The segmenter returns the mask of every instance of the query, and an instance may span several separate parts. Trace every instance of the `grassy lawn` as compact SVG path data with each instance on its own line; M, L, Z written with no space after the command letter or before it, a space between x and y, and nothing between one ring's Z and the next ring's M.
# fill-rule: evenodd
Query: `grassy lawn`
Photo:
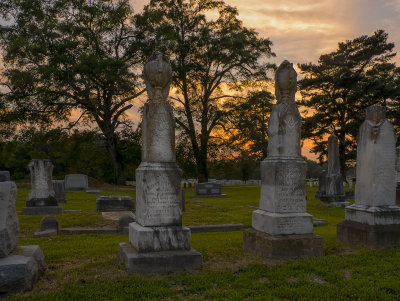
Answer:
M130 275L118 267L117 255L118 243L128 241L128 235L60 235L53 237L36 239L32 238L33 232L38 230L41 216L20 216L21 232L19 245L39 244L45 255L47 269L32 291L24 294L14 296L9 300L211 300L291 300L295 299L310 300L377 300L391 300L398 299L400 294L400 249L372 251L347 246L336 242L336 224L344 219L344 208L324 208L319 201L314 200L315 188L307 187L307 211L315 217L326 219L329 225L315 228L314 233L324 236L325 257L282 261L246 256L242 250L242 231L218 233L192 233L191 246L203 254L203 271L159 276L146 276ZM246 206L258 206L259 187L233 186L235 187L223 187L223 193L227 194L228 198L190 198L194 189L187 189L186 194L187 206L182 218L185 225L241 223L250 228L252 209ZM96 211L95 200L98 196L81 192L67 192L67 204L61 204L65 210L81 210L66 213L59 217L61 227L86 226L106 226L113 223L105 219ZM19 187L17 210L21 210L24 206L28 193L27 187ZM115 194L135 196L134 190L128 191L106 191L101 194Z

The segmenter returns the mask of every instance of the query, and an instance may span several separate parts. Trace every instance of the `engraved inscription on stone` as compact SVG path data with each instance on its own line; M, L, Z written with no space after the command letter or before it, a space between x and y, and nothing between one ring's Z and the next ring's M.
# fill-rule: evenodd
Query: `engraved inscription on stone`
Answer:
M282 183L277 188L277 195L279 202L278 206L280 212L298 212L305 211L306 207L304 196L304 192L302 188L298 183L299 179L301 179L301 172L299 168L292 166L281 170L278 176L278 183Z
M213 194L217 194L220 193L219 189L211 189L211 193Z
M206 194L207 193L207 189L198 189L199 194Z
M278 225L278 227L284 231L285 232L289 231L294 231L301 227L304 223L302 223L299 219L293 218L286 218L288 219L283 219L279 220Z

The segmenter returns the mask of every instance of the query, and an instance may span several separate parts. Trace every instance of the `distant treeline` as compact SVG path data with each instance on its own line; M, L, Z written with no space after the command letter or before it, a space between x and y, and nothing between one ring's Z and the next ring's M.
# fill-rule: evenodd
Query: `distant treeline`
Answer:
M54 166L53 179L61 179L68 173L82 173L108 183L122 182L126 180L135 180L135 171L141 161L141 135L140 128L133 130L125 130L116 134L116 140L117 155L123 168L122 175L116 178L111 160L106 151L104 139L100 133L88 130L80 131L76 130L71 133L61 129L53 129L46 131L31 128L23 131L11 140L0 142L0 170L6 170L10 171L12 179L16 180L29 179L29 171L28 164L33 159L50 159ZM220 179L237 179L244 180L260 178L260 162L258 157L247 154L235 155L234 150L225 148L224 152L225 156L208 162L210 169L210 177ZM196 173L194 158L190 154L187 142L178 140L177 147L177 163L182 170L184 178L196 178ZM323 167L315 162L308 160L308 170L307 177L316 178Z

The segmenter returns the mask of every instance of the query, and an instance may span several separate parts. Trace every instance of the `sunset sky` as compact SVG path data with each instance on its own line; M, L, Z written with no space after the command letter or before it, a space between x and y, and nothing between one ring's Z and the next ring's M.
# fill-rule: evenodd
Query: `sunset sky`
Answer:
M379 29L385 30L389 35L388 42L395 42L395 51L399 53L395 60L400 65L400 0L262 0L224 0L227 4L237 7L239 12L239 18L243 21L245 26L255 29L261 36L270 38L273 43L273 50L277 56L271 60L279 65L285 58L297 65L298 63L317 62L320 55L336 50L339 42L353 39L361 35L368 35ZM143 6L149 2L148 0L131 0L135 11L138 12L142 10ZM311 159L315 159L314 155L309 153L310 142L306 141L302 153Z
M273 43L273 50L277 56L274 60L277 64L286 59L294 63L317 62L319 55L336 50L338 42L353 39L361 35L370 34L378 29L382 29L389 33L389 41L395 43L399 57L395 59L400 64L400 0L224 0L227 4L237 7L239 12L239 17L247 27L254 28L263 37L269 37ZM130 0L137 13L150 1L147 0Z

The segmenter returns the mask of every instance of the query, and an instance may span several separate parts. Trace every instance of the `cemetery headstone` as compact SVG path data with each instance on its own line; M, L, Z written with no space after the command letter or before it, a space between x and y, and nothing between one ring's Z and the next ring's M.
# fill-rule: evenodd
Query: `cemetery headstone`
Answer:
M59 231L59 222L57 218L53 216L46 216L41 220L40 225L40 230L43 231L51 229Z
M62 214L63 210L62 207L58 206L58 203L55 197L55 193L53 187L52 177L53 165L50 160L45 160L33 159L29 164L30 171L31 175L31 188L29 193L29 197L26 203L26 207L23 207L22 214L27 215L54 214Z
M269 132L268 157L261 162L261 191L259 209L252 212L252 228L244 231L244 238L243 247L245 252L266 257L284 257L321 256L323 252L323 238L313 234L313 217L306 212L306 205L305 182L307 164L301 156L300 138L301 122L301 117L295 102L295 94L297 87L297 75L291 63L284 61L275 72L275 91L277 102L273 107L269 121Z
M0 183L0 296L3 297L13 293L23 292L32 288L34 282L37 278L39 273L43 268L44 262L44 256L39 246L25 246L17 247L18 240L19 224L16 209L16 202L17 188L14 182L6 181Z
M207 182L209 183L196 183L195 186L195 195L190 196L199 198L204 197L204 198L211 197L224 197L228 196L225 194L221 194L222 189L221 188L222 185L217 183L213 183Z
M89 189L88 184L88 179L87 175L81 174L69 174L65 176L65 188L68 192L68 190L78 191L82 190L85 191Z
M355 204L346 207L345 212L345 220L337 225L337 238L341 241L352 244L357 244L372 248L379 248L400 246L400 207L395 205L396 190L395 177L395 144L396 140L392 124L386 118L385 107L374 105L366 109L366 119L361 126L359 130L357 142L357 161L356 174L357 178L355 192Z
M65 185L65 181L63 180L53 180L53 188L55 193L55 197L58 203L65 203L67 202L66 198Z
M326 194L319 197L321 201L331 204L338 207L344 207L349 205L350 203L346 201L346 197L343 191L343 178L340 172L339 147L338 143L338 139L336 135L332 134L328 139L328 171L326 177Z
M400 147L399 145L396 149L395 170L396 172L396 204L400 204Z
M126 211L133 210L134 208L134 200L129 196L117 196L113 195L115 196L100 196L96 201L96 206L97 210L101 212L116 211Z
M181 179L181 171L176 164L175 145L175 123L172 108L167 101L170 86L172 79L172 69L168 58L159 52L155 52L145 66L143 73L149 100L144 106L142 125L142 161L136 172L136 222L129 224L129 242L119 244L119 257L122 264L126 266L129 272L142 273L161 273L184 270L194 270L202 268L202 254L190 248L190 228L182 226Z
M10 175L9 171L0 171L0 182L10 181Z
M322 170L319 176L318 185L319 187L317 193L316 191L315 199L320 199L322 195L323 196L326 195L326 177L327 173L326 170Z

